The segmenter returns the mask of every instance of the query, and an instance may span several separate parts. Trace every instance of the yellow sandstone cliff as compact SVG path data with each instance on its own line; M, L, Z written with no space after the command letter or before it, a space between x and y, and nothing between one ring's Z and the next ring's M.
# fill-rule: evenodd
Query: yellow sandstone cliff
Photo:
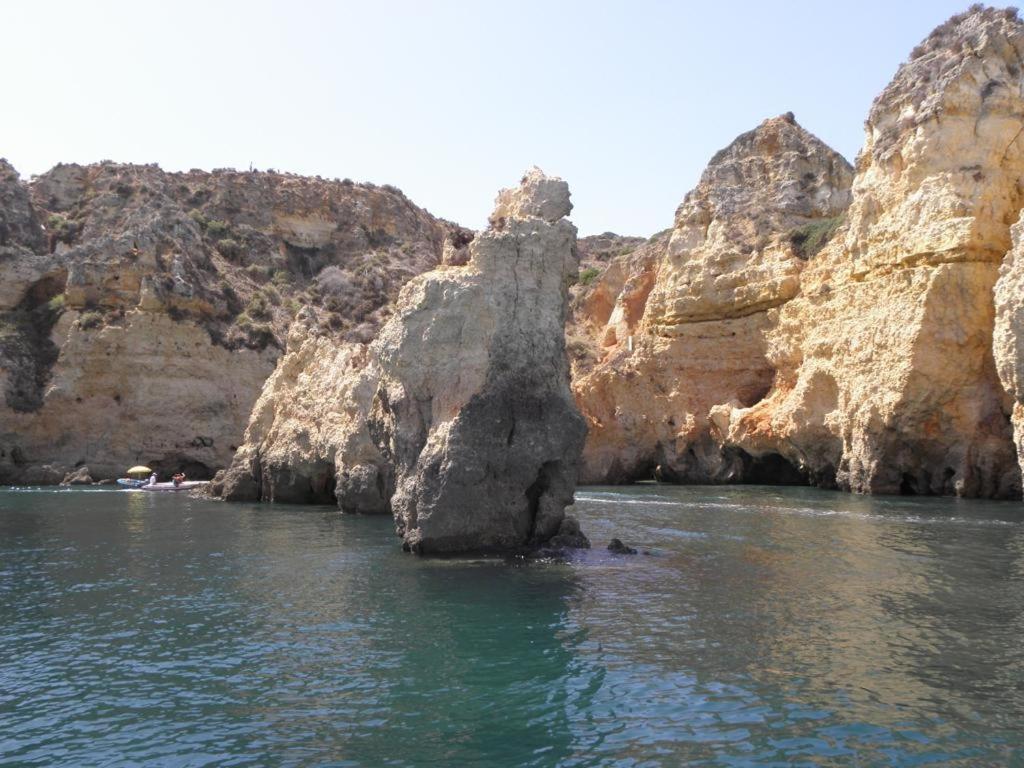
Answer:
M767 357L765 333L773 325L772 311L798 294L801 274L821 232L834 227L848 205L852 170L846 161L797 124L791 114L768 120L717 154L677 212L675 228L628 255L613 261L593 288L577 302L577 321L595 337L601 361L591 367L577 362L573 387L589 427L582 481L587 482L621 482L658 475L662 479L689 482L745 481L777 468L762 466L735 451L724 451L712 433L709 413L718 404L750 405L760 400L772 385L774 371Z
M716 156L698 186L685 200L663 254L639 251L617 260L577 306L577 325L589 329L599 360L577 357L575 391L591 427L584 456L584 482L617 482L652 476L684 482L806 482L860 492L952 494L1003 498L1020 496L1020 474L1008 416L1015 396L1018 426L1022 420L1017 355L1019 265L1010 250L1010 230L1024 203L1024 28L1014 12L976 7L941 26L916 49L872 107L850 197L848 172L822 145L786 119L770 120ZM993 354L994 287L1005 256L996 351L1009 395L1000 383ZM808 202L792 206L802 193Z
M723 407L712 414L721 441L756 456L779 454L819 482L862 493L937 493L992 497L1020 496L1020 474L1010 433L1008 406L993 363L993 288L1022 204L1024 109L1024 27L1012 11L975 8L937 29L915 52L872 106L845 228L803 272L800 295L779 309L774 329L768 334L769 359L776 376L766 399L746 407Z

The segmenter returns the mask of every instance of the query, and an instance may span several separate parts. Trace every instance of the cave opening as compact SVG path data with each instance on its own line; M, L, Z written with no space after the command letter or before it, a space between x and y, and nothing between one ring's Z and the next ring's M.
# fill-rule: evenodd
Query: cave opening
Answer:
M212 479L214 472L208 465L191 457L180 455L171 455L159 460L148 462L149 466L158 474L161 480L169 479L171 475L177 472L184 472L188 480L208 480Z
M537 534L537 530L540 514L540 498L552 487L552 478L556 477L561 470L561 463L558 459L542 463L534 482L526 489L527 508L529 519L529 527L528 538L533 539Z
M778 453L768 453L761 456L754 456L742 450L739 453L743 466L740 484L793 486L810 484L807 473Z

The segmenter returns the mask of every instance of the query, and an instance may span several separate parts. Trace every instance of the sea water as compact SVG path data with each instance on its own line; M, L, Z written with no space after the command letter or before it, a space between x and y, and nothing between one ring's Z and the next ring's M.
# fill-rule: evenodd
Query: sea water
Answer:
M9 766L386 766L977 765L1024 764L1024 505L947 499L865 498L808 489L646 486L580 489L575 510L595 548L567 561L523 562L498 559L422 559L402 553L389 519L340 515L336 509L204 502L176 495L110 491L0 490L0 765ZM643 551L636 556L614 556L603 549L613 535Z

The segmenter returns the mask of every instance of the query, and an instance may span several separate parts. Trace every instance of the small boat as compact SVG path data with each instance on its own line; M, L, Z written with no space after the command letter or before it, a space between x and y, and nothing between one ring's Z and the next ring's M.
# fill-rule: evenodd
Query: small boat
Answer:
M152 471L149 467L142 465L137 465L127 470L126 473L130 477L117 479L117 484L125 488L140 488L148 482L148 478L142 477L136 478L130 476L137 475L149 475Z
M167 482L151 484L146 484L139 486L140 490L156 492L174 492L191 490L203 486L210 481L184 481L177 484L171 482Z

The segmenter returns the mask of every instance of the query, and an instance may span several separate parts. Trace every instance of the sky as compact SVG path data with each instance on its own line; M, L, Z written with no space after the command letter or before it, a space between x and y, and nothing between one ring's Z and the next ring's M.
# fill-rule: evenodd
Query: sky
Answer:
M863 125L872 101L928 31L970 3L929 0L666 2L403 0L250 2L129 2L24 0L0 5L0 66L4 87L0 151L26 179L61 162L156 162L168 170L254 167L395 185L431 213L477 229L484 225L498 188L514 184L532 164L569 181L575 207L572 218L583 235L607 231L646 236L672 225L675 209L715 152L766 118L792 110L801 124L852 161L863 142Z

